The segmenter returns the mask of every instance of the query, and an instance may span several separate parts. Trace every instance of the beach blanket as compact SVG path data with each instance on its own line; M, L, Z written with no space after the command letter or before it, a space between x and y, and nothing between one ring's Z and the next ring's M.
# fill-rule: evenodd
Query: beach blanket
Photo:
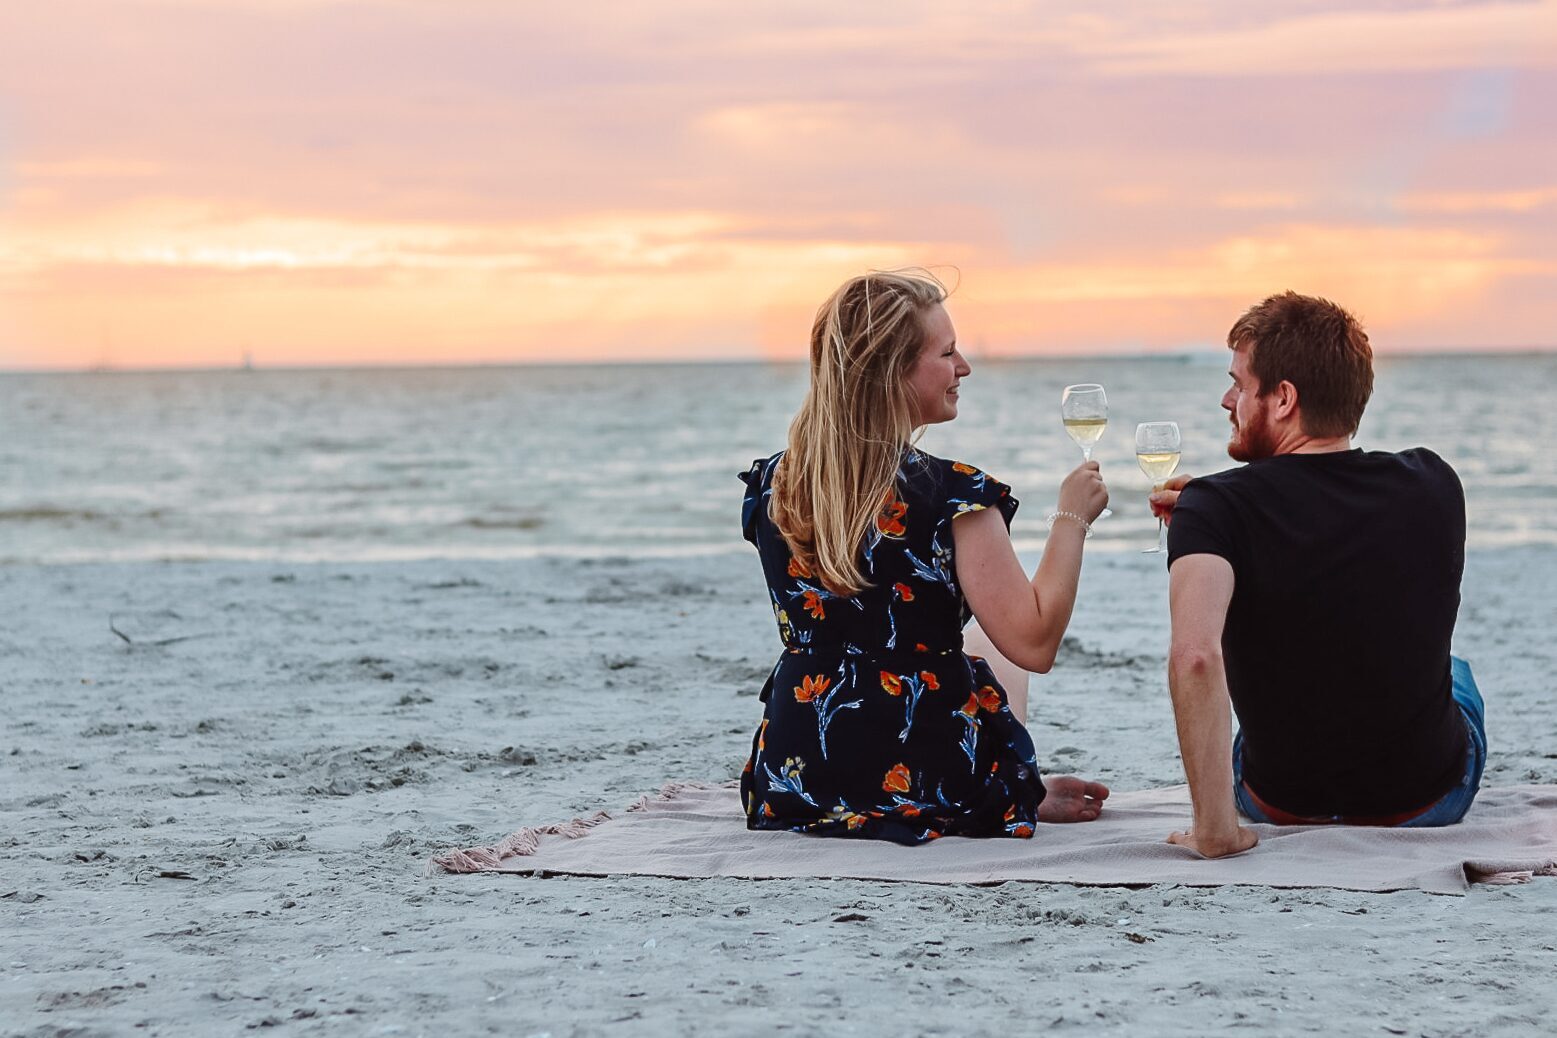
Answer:
M495 846L452 851L434 859L433 865L450 872L554 873L596 876L643 875L667 877L840 878L949 884L987 884L1022 881L1104 886L1166 884L1197 886L1252 885L1280 888L1324 887L1376 892L1416 889L1443 894L1463 894L1473 882L1521 882L1536 874L1557 875L1557 786L1516 786L1484 789L1466 819L1458 825L1433 829L1255 825L1261 844L1245 854L1213 861L1164 842L1169 832L1186 827L1190 813L1186 786L1113 794L1101 818L1090 823L1041 825L1031 840L944 838L916 848L876 841L748 831L735 787L677 783L627 808L558 825L521 829Z

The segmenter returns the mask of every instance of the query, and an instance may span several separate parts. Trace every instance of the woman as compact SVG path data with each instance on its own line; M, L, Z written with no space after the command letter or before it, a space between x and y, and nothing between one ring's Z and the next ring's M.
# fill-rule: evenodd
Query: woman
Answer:
M945 835L1030 837L1037 821L1085 821L1098 817L1107 788L1071 777L1040 781L1032 741L986 659L963 653L962 628L972 614L997 650L1019 668L1048 671L1073 610L1085 534L1109 497L1096 463L1086 463L1065 477L1042 561L1029 582L1007 534L1017 504L1006 485L972 467L935 458L911 446L921 428L957 417L959 384L971 369L958 350L941 283L923 272L878 272L850 279L820 307L812 330L810 390L790 429L788 449L745 472L744 535L757 546L785 649L762 694L766 708L741 785L749 827L880 838L913 845Z

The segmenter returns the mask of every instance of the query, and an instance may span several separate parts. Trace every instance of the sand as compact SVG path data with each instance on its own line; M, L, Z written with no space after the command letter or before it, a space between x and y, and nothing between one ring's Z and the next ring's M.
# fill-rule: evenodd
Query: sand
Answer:
M29 1035L289 1033L452 1035L1079 1033L1548 1034L1557 999L1557 880L1474 889L1467 897L1163 886L1093 889L1027 884L962 889L848 881L766 882L426 875L427 858L447 845L489 842L515 828L624 804L669 779L723 780L737 774L760 710L755 695L777 648L753 557L736 553L679 560L545 560L314 565L192 563L0 567L3 737L0 747L0 1034ZM1072 635L1054 673L1033 683L1032 725L1042 761L1129 789L1182 782L1163 677L1166 580L1159 561L1130 554L1089 558ZM1456 646L1472 660L1487 701L1492 748L1486 784L1557 783L1556 551L1534 548L1471 554Z

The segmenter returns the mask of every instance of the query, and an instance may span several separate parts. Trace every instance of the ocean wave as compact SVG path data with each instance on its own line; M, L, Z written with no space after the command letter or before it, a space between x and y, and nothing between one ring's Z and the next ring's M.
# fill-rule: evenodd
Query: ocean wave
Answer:
M0 522L50 522L74 520L85 521L99 521L104 518L103 514L90 510L66 509L47 506L27 507L7 509L0 508Z
M162 510L111 512L82 508L65 508L47 505L35 505L10 508L0 508L0 522L29 523L102 523L115 524L128 520L157 520L163 517Z
M465 518L451 525L458 527L481 530L533 531L545 525L545 520L541 517L529 515L499 517L477 516Z

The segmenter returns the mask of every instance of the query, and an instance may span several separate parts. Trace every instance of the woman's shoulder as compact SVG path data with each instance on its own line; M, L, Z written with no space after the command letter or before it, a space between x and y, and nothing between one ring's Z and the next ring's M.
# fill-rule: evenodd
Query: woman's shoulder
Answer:
M975 466L961 461L939 457L915 448L910 448L905 454L900 476L906 481L923 486L937 492L949 488L957 488L971 483L1000 482L995 477Z
M784 450L764 458L756 458L747 469L737 474L741 481L746 484L748 493L761 493L771 482L774 469L784 455Z
M907 493L934 505L944 518L989 507L999 507L1008 517L1015 511L1016 503L1009 486L978 467L961 461L943 458L912 448L906 455L901 475Z

